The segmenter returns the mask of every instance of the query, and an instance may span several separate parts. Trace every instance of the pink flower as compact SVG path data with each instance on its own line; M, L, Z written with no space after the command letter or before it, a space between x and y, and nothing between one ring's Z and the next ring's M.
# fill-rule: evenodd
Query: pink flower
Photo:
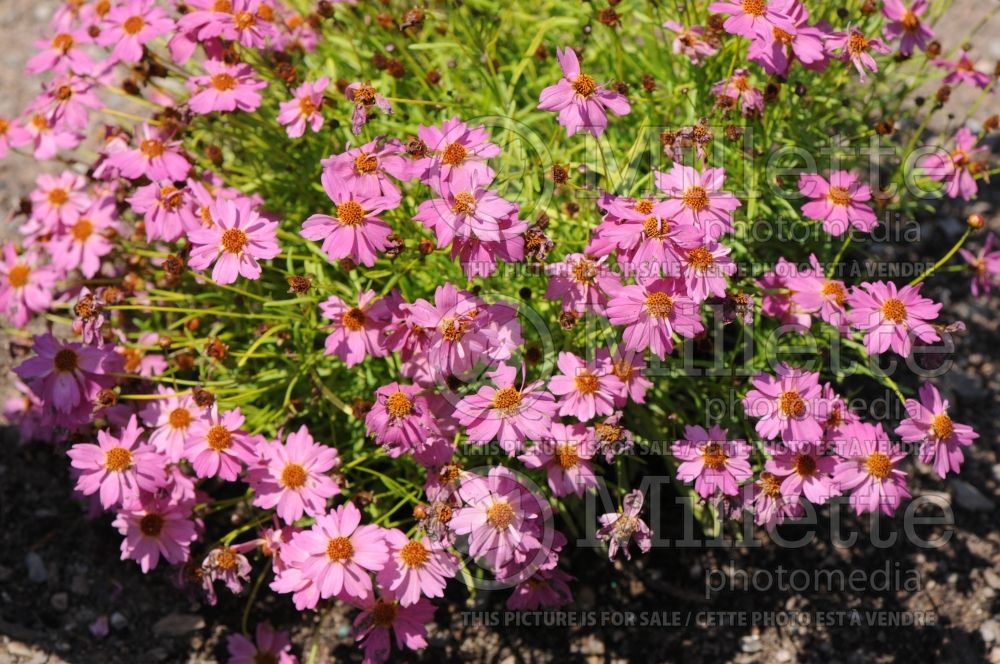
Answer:
M314 82L304 81L294 92L294 99L280 103L280 111L277 119L280 124L287 126L286 131L289 138L299 138L304 134L307 126L314 132L319 132L325 122L320 110L323 104L324 93L330 82L328 77L320 77Z
M88 128L91 110L103 109L104 105L94 92L94 84L89 80L80 76L66 74L52 80L43 86L44 93L36 98L28 107L27 113L41 113L53 125L62 125L75 130L82 130Z
M760 279L756 280L756 284L763 292L761 311L764 315L779 319L783 325L795 329L806 330L811 327L812 320L810 314L804 310L800 304L792 298L792 292L802 285L798 266L788 262L784 257L780 257L776 263L773 270L766 273ZM752 322L752 310L750 314Z
M399 600L401 606L411 606L418 603L422 597L433 598L443 597L447 580L454 577L458 570L458 562L440 542L433 541L428 537L411 539L399 529L390 529L385 532L385 541L389 549L389 562L377 575L378 584L384 590L391 591Z
M723 13L732 15L723 23L723 28L730 33L750 38L769 35L775 27L791 34L795 34L796 30L794 24L788 15L770 6L766 0L743 0L739 3L733 2L713 2L708 8L711 13ZM775 1L774 5L784 5Z
M159 183L153 183L137 188L135 193L126 200L135 212L144 215L144 225L147 241L162 239L166 241L175 241L183 235L186 227L190 226L194 229L200 227L189 224L190 192L187 188L178 188L171 182L166 181Z
M377 664L389 660L392 648L391 636L395 636L395 641L397 649L419 650L426 647L426 624L432 622L435 608L428 600L422 599L417 603L407 606L397 603L392 593L383 590L378 601L372 596L360 602L361 611L354 620L354 637L364 651L363 664Z
M943 478L950 472L958 473L964 459L961 447L970 445L980 436L970 426L953 421L948 414L949 404L931 383L925 383L919 390L920 400L907 399L905 404L909 417L903 420L895 431L906 443L919 443L919 459L921 463L932 465L939 476Z
M343 599L364 600L372 596L372 582L368 572L379 572L388 562L389 554L382 530L376 525L360 525L361 513L354 504L348 502L327 515L319 517L311 528L294 534L290 543L283 549L283 557L289 566L300 569L304 576L317 586L320 596L324 599L337 596Z
M263 622L256 626L253 642L241 634L234 633L227 636L228 664L297 664L299 659L291 652L291 643L287 632L280 630L275 630L269 623Z
M71 466L81 472L74 488L87 496L99 493L101 505L106 509L119 505L127 506L139 497L139 491L154 492L164 484L163 461L148 445L139 443L139 437L144 432L133 415L117 440L104 429L97 431L98 444L80 443L72 446L67 453L71 460Z
M539 440L550 430L557 408L552 394L544 389L543 381L535 381L525 385L522 378L521 386L516 386L517 369L501 362L494 371L486 373L494 385L482 385L476 393L465 397L455 406L455 415L462 426L466 428L470 444L484 445L495 439L503 449L511 455L520 450L527 439Z
M503 220L517 217L518 209L516 205L500 197L496 192L486 190L465 171L456 171L449 182L443 185L441 192L443 197L423 201L413 218L435 232L439 248L449 245L457 238L467 239L473 237L488 241L498 241L502 239L503 231L501 225Z
M406 148L396 139L384 140L377 139L363 145L332 156L322 162L324 169L331 171L344 182L346 189L362 199L367 199L383 197L396 202L389 207L397 207L401 198L401 193L397 185L389 177L402 181L412 180L421 169L405 154Z
M557 49L557 57L564 76L557 84L545 88L540 95L538 109L559 112L558 123L567 129L567 135L571 136L582 130L589 131L594 137L599 137L607 129L607 109L619 116L629 115L631 108L628 99L623 95L597 84L592 77L581 72L578 57L573 48Z
M574 494L582 497L586 490L597 487L598 481L590 463L597 450L596 441L588 435L587 428L581 424L565 425L553 422L547 433L532 447L518 457L529 469L545 469L549 486L554 496L559 497Z
M57 30L50 39L34 42L34 47L40 51L28 60L26 67L27 73L36 74L51 71L62 73L68 70L81 76L90 74L94 66L93 61L82 47L93 42L86 29L80 28L73 30Z
M643 351L648 348L661 359L673 351L673 336L675 332L681 336L691 338L703 330L698 305L685 293L682 282L674 279L657 279L644 284L623 286L614 293L606 308L609 321L614 325L626 325L622 339L625 350Z
M261 12L262 0L232 0L232 11L222 13L221 22L221 35L226 39L231 39L238 42L243 46L249 48L261 49L265 47L268 39L276 36L277 32L271 20L265 20Z
M962 126L956 133L954 138L955 148L946 155L936 153L925 156L920 162L920 168L926 176L936 181L946 182L946 193L949 197L970 200L978 194L978 185L972 170L976 162L972 156L985 152L986 146L976 148L977 137L967 128Z
M190 556L190 545L198 538L195 524L190 518L191 504L175 502L168 499L145 496L120 510L112 524L124 538L121 545L121 560L134 559L144 574L156 568L162 556L170 564L177 565L186 562Z
M776 27L752 39L747 55L748 59L761 65L767 74L787 77L793 60L797 59L808 69L821 71L826 68L828 61L824 40L827 34L825 28L809 26L807 22L809 15L805 5L797 0L779 0L773 4L777 12L787 15L797 29L793 35Z
M631 560L631 554L629 548L630 542L634 539L637 546L642 553L648 553L652 545L651 531L648 526L640 517L644 500L642 492L638 490L634 490L625 495L622 501L622 509L618 512L607 513L598 518L601 527L597 532L598 537L608 541L608 557L612 560L616 557L618 550L622 551L627 559Z
M758 418L755 431L765 439L774 440L780 436L785 444L796 451L803 444L820 440L824 434L820 421L826 419L826 404L821 398L821 388L818 383L819 374L815 372L805 372L781 362L776 368L777 377L758 372L752 379L753 388L748 392L742 403L747 416Z
M847 292L845 284L839 280L826 278L822 267L814 254L810 254L811 269L799 271L793 280L795 285L790 294L791 301L802 311L813 313L818 312L823 320L836 327L844 334L849 332L845 307Z
M880 424L857 423L845 429L842 439L837 441L837 454L842 458L835 470L834 480L842 491L851 491L851 503L858 514L879 509L890 517L900 505L903 499L911 497L906 485L906 474L897 467L907 455L891 442Z
M31 145L35 159L44 161L55 158L60 150L68 150L76 147L81 143L83 136L76 131L60 123L52 123L43 114L35 113L25 125L15 124L10 125L6 132L6 136L10 145L16 147Z
M118 169L122 176L134 180L145 177L153 181L169 180L180 181L186 178L190 169L190 164L181 153L181 140L172 140L160 130L144 123L141 130L137 148L125 150L111 155L107 161L108 165Z
M707 430L700 426L685 426L685 438L674 443L671 448L672 454L682 462L677 469L677 478L686 482L694 481L695 489L702 498L708 498L719 492L726 495L736 496L739 492L738 485L753 475L749 462L750 446L743 440L727 441L727 431L716 425Z
M878 38L868 38L856 27L851 26L846 32L836 33L828 37L826 42L828 50L833 51L841 50L839 59L852 62L859 75L860 80L863 84L867 79L865 69L874 72L878 72L878 65L869 52L873 50L881 54L888 54L891 50Z
M839 495L839 490L831 477L838 462L834 457L824 455L825 444L821 442L809 442L801 445L795 450L782 449L774 454L773 458L767 461L764 468L778 478L782 478L781 487L782 496L796 500L803 494L811 502L817 505L823 504L834 496Z
M710 168L701 173L691 167L675 163L669 172L656 172L656 186L672 198L666 202L664 213L666 218L675 220L680 223L694 225L711 238L716 239L726 232L732 230L732 212L742 205L733 194L722 190L725 180L725 171L720 168Z
M860 182L856 176L846 171L835 171L830 174L829 182L818 174L800 174L799 185L800 193L814 200L802 206L802 212L806 217L823 222L824 231L834 236L840 236L851 226L865 232L870 232L878 223L878 219L867 201L871 200L871 191L869 186Z
M681 222L670 216L675 211L670 201L634 200L618 197L605 196L599 204L608 211L601 223L595 230L588 249L597 254L607 253L612 245L617 251L617 264L627 274L634 274L646 279L656 276L678 276L680 272L681 255L698 245L704 234L692 223Z
M712 87L711 92L717 97L719 102L730 101L725 108L735 108L736 104L740 105L740 113L746 117L757 117L762 115L765 109L765 102L763 92L758 88L751 85L749 78L749 70L742 68L733 70L731 77L716 82Z
M48 235L57 232L61 229L73 226L82 214L91 204L91 199L85 191L86 181L82 176L71 171L64 171L58 176L43 174L38 176L36 180L37 188L31 192L32 211L31 215L33 223L26 224L22 229L23 233L30 236L36 233Z
M97 42L100 46L113 47L110 58L114 62L121 61L129 63L138 63L143 56L143 46L157 37L170 33L175 27L174 21L167 16L166 12L155 4L155 0L129 0L123 4L115 7L106 15L100 29Z
M0 257L0 311L15 328L23 328L34 315L46 312L51 304L52 296L59 273L51 266L41 264L39 252L29 249L19 255L13 241L3 244L3 251Z
M257 458L257 452L253 447L249 436L240 428L245 420L239 408L220 413L216 404L201 418L190 424L184 457L193 465L197 477L201 478L217 476L226 481L235 481L242 469L242 464L254 462Z
M203 589L212 598L210 603L215 604L214 582L221 580L232 593L237 594L242 592L244 584L249 578L252 568L246 556L242 553L242 549L228 546L220 546L211 550L202 563L201 568Z
M958 251L975 272L970 285L972 295L976 297L989 295L996 281L995 277L1000 273L1000 250L992 250L994 242L994 233L989 233L979 253L975 254L964 248ZM0 293L0 303L4 298Z
M305 239L323 241L322 249L332 261L348 258L355 262L370 267L374 265L380 252L391 246L390 236L393 230L377 215L399 205L399 197L380 196L372 198L365 198L352 191L348 184L331 170L324 169L321 179L325 191L335 206L335 215L315 214L306 219L302 226L301 234Z
M191 425L203 416L204 410L195 403L191 395L178 395L170 388L161 385L158 390L160 397L152 401L142 410L141 415L144 421L153 431L149 438L150 445L174 464L182 459L186 447L191 440Z
M205 60L203 64L208 75L191 77L186 85L194 92L188 103L192 111L199 114L206 114L218 111L231 111L240 110L250 112L254 111L261 105L262 99L259 91L267 87L267 83L254 77L254 70L250 65L244 64L229 65L216 60Z
M940 68L950 70L941 83L945 85L955 85L964 82L984 90L991 85L992 79L988 74L976 70L975 66L964 49L958 51L958 58L953 61L942 59L935 59L930 62Z
M345 94L348 100L354 103L354 110L352 116L352 130L355 135L359 134L366 123L373 106L378 108L386 115L392 114L392 107L389 101L375 90L370 83L353 82L345 88Z
M702 61L714 55L718 49L717 41L707 39L705 28L698 25L686 27L675 21L665 21L662 26L676 34L671 45L673 54L684 54L694 65L700 65Z
M606 365L607 369L622 381L625 387L623 394L616 401L616 407L620 408L625 406L629 399L637 403L645 403L645 393L654 384L643 374L647 364L643 353L638 353L634 351L617 351L613 354L605 349L598 349L597 358Z
M914 47L924 51L927 44L934 36L933 31L919 19L926 13L928 6L927 0L914 0L908 8L901 0L885 0L882 11L888 20L883 29L883 33L888 40L893 40L902 36L899 49L902 55L909 56L913 53Z
M404 385L394 382L378 388L375 393L375 402L365 418L366 427L370 435L374 436L377 442L388 448L387 453L391 456L396 456L405 451L412 451L430 437L439 435L428 397L422 394L422 388L412 385Z
M680 258L682 274L688 294L696 303L703 302L711 296L726 297L727 277L733 275L737 269L735 262L729 257L730 249L724 245L710 239L703 244L697 245L681 253Z
M282 253L276 238L278 222L267 220L254 210L254 202L246 197L233 201L219 197L211 207L212 226L190 232L188 238L193 246L189 263L193 270L204 271L214 262L212 278L217 284L231 284L240 276L254 280L259 279L262 271L257 259L271 259Z
M121 359L117 353L73 342L64 342L49 334L35 336L33 349L36 355L27 359L13 370L49 406L61 413L69 414L80 408L88 411L90 403L100 390L114 385L114 378L106 374L122 370Z
M306 426L302 425L297 432L289 434L284 444L276 443L262 445L259 449L262 458L259 465L251 467L247 479L256 494L252 504L265 509L276 508L277 515L286 523L292 525L305 514L316 517L322 516L326 511L326 500L340 493L339 485L327 474L339 463L337 449L315 442Z
M898 289L893 282L866 282L853 288L847 299L849 322L856 328L865 331L864 343L869 353L881 353L890 348L903 357L909 356L914 338L924 342L933 342L939 340L939 335L928 321L936 319L941 305L919 295L921 285L913 286L908 285Z
M456 117L443 121L441 126L418 126L417 136L426 146L429 155L419 162L419 166L422 170L421 180L440 194L444 194L444 187L453 181L454 177L460 173L465 175L464 182L471 182L485 187L491 183L495 176L494 170L487 165L487 161L501 153L501 148L490 141L490 137L484 126L472 128Z
M798 496L786 496L783 492L783 481L768 470L763 470L755 483L744 485L743 490L745 494L744 499L754 513L754 520L757 525L763 525L769 531L773 531L776 526L788 519L795 519L804 516L805 510Z
M596 259L580 253L568 254L561 262L547 264L546 269L549 279L545 298L560 302L562 310L583 313L589 310L602 314L609 295L620 286L620 278L608 268L606 255Z
M540 569L533 575L516 586L505 604L507 609L513 611L534 611L541 608L552 609L567 605L573 601L573 595L568 582L573 581L573 577L559 569Z
M549 381L549 389L554 395L562 397L559 415L575 417L584 423L597 415L610 415L614 412L616 401L621 398L624 391L624 383L601 363L588 363L571 352L559 352L557 365L561 373L552 377Z
M331 332L326 339L324 352L328 355L337 355L350 367L359 363L369 355L379 357L388 354L383 342L383 338L389 319L389 313L385 302L377 297L373 289L359 293L357 306L350 306L335 294L320 304L323 317L332 321Z
M63 271L68 272L78 268L85 277L93 278L101 268L101 259L112 251L114 247L108 236L118 230L114 197L106 196L94 200L88 209L82 212L74 224L63 232L55 235L46 245L55 265Z

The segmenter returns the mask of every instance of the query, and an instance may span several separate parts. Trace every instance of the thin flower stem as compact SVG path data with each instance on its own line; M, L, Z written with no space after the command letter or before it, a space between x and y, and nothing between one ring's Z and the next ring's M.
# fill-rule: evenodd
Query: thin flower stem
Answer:
M971 232L972 228L966 228L964 233L948 252L927 271L910 282L909 285L914 286L920 283L950 261L951 259L963 245Z

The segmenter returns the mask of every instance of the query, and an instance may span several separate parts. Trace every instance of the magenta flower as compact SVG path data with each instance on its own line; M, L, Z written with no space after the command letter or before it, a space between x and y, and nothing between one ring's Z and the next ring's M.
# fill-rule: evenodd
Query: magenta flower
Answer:
M45 161L55 158L60 150L69 150L78 146L82 140L82 135L75 130L59 123L51 123L44 115L36 113L24 124L10 124L5 133L10 146L17 147L31 145L35 159Z
M765 102L763 92L758 88L752 85L749 78L749 71L744 68L736 68L729 78L718 81L712 86L711 93L717 97L719 102L725 103L727 108L734 108L738 104L742 115L749 118L761 116L765 109Z
M967 52L963 49L958 52L958 58L953 61L942 59L935 59L931 61L933 65L943 69L950 70L941 82L945 85L955 85L964 82L984 90L991 85L992 79L988 74L976 70L975 65L969 57Z
M161 183L153 183L137 188L134 194L126 200L135 212L143 215L145 232L147 241L162 239L169 242L175 241L182 236L187 228L194 230L200 229L200 224L190 222L191 216L190 210L191 204L190 191L186 188L178 188L171 183L165 181Z
M69 414L81 407L86 410L99 390L114 386L114 378L106 374L122 370L121 358L117 353L73 342L64 342L49 334L35 336L33 349L36 354L23 362L13 370L46 404L60 413Z
M348 186L347 182L328 169L324 169L321 179L325 191L335 206L335 215L315 214L306 219L302 226L301 234L306 240L323 240L322 249L332 261L348 258L355 262L370 267L374 265L380 252L391 246L392 229L377 215L398 205L399 197L382 196L371 198L361 197Z
M155 492L167 480L163 471L163 461L148 445L138 442L143 430L133 414L119 438L115 438L105 429L97 430L98 443L77 443L67 451L72 467L80 471L75 488L86 496L99 493L101 505L106 509L119 505L127 506L139 498L140 491Z
M319 517L311 528L294 534L290 543L283 549L283 557L290 566L300 569L307 579L316 585L321 598L326 599L335 596L345 599L364 600L372 595L372 582L368 572L379 572L388 562L389 554L382 529L373 524L361 525L361 513L353 503L348 502L325 516Z
M879 38L868 38L856 27L852 26L845 32L835 33L827 38L826 43L828 51L840 51L838 58L845 61L850 60L859 74L860 81L863 83L867 80L866 69L874 72L878 72L878 65L870 53L871 50L884 55L892 51Z
M278 222L265 219L254 208L254 200L243 197L234 201L219 197L211 207L212 226L190 232L188 238L193 246L189 263L193 270L204 271L215 262L211 277L217 284L232 284L240 276L253 280L259 279L262 271L258 259L271 259L282 253L276 238Z
M600 203L608 211L601 223L594 231L592 240L588 248L602 255L613 246L617 251L617 264L627 274L634 274L646 279L656 276L678 276L680 272L681 257L687 250L697 247L704 235L693 223L681 222L670 216L675 210L670 201L655 202L648 200L635 201L618 197L607 197Z
M443 597L447 580L454 577L458 571L458 563L454 556L448 552L441 542L435 541L426 536L412 540L398 529L390 529L385 532L385 541L389 549L389 562L377 575L377 582L382 589L390 591L398 598L401 606L411 606L418 603L422 597L433 598Z
M797 29L794 34L786 32L777 27L772 27L770 33L766 32L752 39L747 55L748 59L761 65L767 74L787 77L793 60L798 59L806 68L817 71L823 71L829 63L824 41L827 34L825 28L809 26L807 22L809 15L805 5L797 0L779 0L774 3L775 10L788 16Z
M754 513L754 520L756 524L765 526L768 531L773 531L776 526L788 519L801 518L805 513L805 509L797 496L786 496L782 491L783 484L782 480L769 471L765 470L760 473L758 480L752 484L744 485L743 489L746 493L745 500Z
M909 417L903 420L895 431L906 443L919 443L919 459L921 463L932 465L936 473L943 478L950 472L958 473L964 458L962 447L971 445L979 436L970 426L953 421L948 414L949 404L934 386L926 382L919 390L920 400L907 399L905 404Z
M158 390L160 397L152 401L142 410L141 415L146 425L153 429L149 439L149 444L173 463L180 462L191 436L191 424L203 416L204 409L196 404L191 395L178 395L170 388L161 385Z
M651 549L652 541L651 531L648 526L640 517L644 500L641 490L634 490L625 495L622 501L622 509L618 512L607 513L599 517L600 528L597 532L597 536L608 541L608 556L612 561L616 556L618 551L622 550L627 560L631 559L629 546L633 538L641 553L647 553Z
M749 390L742 402L744 410L748 416L758 418L755 431L766 440L774 440L780 436L783 442L794 450L798 450L801 445L820 440L823 435L821 420L826 421L826 405L822 399L818 372L809 372L781 363L776 368L776 376L758 372L752 379L753 389Z
M900 0L885 0L882 11L888 20L883 29L883 33L888 41L901 37L899 50L902 55L911 56L915 48L925 51L927 43L934 37L933 31L919 19L926 13L928 6L927 0L914 0L909 7Z
M36 180L37 187L30 194L32 205L31 222L22 227L22 232L26 235L41 234L46 235L55 233L64 228L72 227L92 202L85 190L86 180L80 175L71 171L64 171L58 176L43 174L38 176Z
M275 630L269 623L263 622L258 624L255 630L253 641L239 633L234 633L227 636L228 664L298 664L298 659L291 651L291 643L287 632L282 630Z
M573 597L569 582L576 579L558 568L552 569L540 569L533 575L516 586L504 604L507 609L513 611L533 611L541 609L555 609L573 602Z
M615 409L615 403L624 395L624 383L602 363L587 362L570 352L559 352L557 365L561 373L549 379L549 389L555 396L562 397L559 415L575 417L584 423L597 415L611 415Z
M426 147L428 155L419 162L422 181L440 194L445 194L445 186L451 183L457 174L464 174L464 181L474 183L484 187L489 185L495 177L495 171L487 165L487 161L501 153L501 148L490 141L490 137L484 126L472 128L456 117L443 121L441 126L418 126L417 136Z
M624 392L616 402L616 407L622 408L630 399L636 403L645 403L645 394L653 383L643 374L646 367L646 361L643 353L618 350L613 354L602 348L597 350L597 359L606 365L607 369L622 381L625 387Z
M15 328L23 328L34 315L42 313L48 310L59 274L52 266L41 264L39 252L29 249L19 255L13 241L3 244L3 251L0 257L0 311Z
M138 147L118 152L110 156L107 160L108 165L118 170L122 176L134 180L145 177L153 181L169 180L178 181L186 179L191 165L181 153L181 141L171 139L160 130L144 123L138 141Z
M824 231L834 236L841 236L852 226L864 232L870 232L878 223L878 219L868 202L872 197L870 187L848 171L835 171L830 174L829 182L818 174L801 174L799 181L799 192L813 200L803 205L802 212L807 218L822 221Z
M261 460L259 465L251 467L247 479L255 493L253 505L266 509L276 508L277 515L288 525L292 525L305 514L316 517L322 516L326 511L326 500L340 493L340 487L328 474L338 463L338 453L336 449L314 441L306 426L302 425L299 430L288 435L285 444L273 443L260 446Z
M946 194L952 198L960 197L967 201L975 197L978 192L978 185L973 173L976 162L973 157L988 150L985 146L976 148L977 137L967 127L961 127L956 133L954 138L955 148L945 155L938 152L921 158L919 166L926 176L936 181L946 182Z
M389 311L384 301L378 297L372 289L359 293L357 306L350 306L335 294L319 305L323 317L334 322L325 342L325 354L336 355L350 367L359 363L369 355L377 357L385 356L388 352L384 345L383 337L389 320Z
M366 427L370 435L374 436L377 442L385 446L390 456L397 456L403 452L414 450L430 437L439 435L438 430L428 397L422 394L423 389L413 385L402 385L396 381L378 388L375 393L375 402L365 418Z
M583 313L589 310L602 314L610 294L621 285L620 278L612 272L606 264L607 256L594 259L584 254L574 253L566 255L562 261L545 265L549 280L545 295L547 299L560 302L562 310Z
M581 424L565 425L553 422L548 432L531 448L519 455L518 459L529 469L546 469L548 485L554 496L559 497L575 494L581 497L588 489L597 488L598 481L590 462L597 451L596 441L589 435L586 427Z
M625 350L643 351L648 348L661 359L673 351L673 336L675 332L683 337L692 338L703 330L698 306L685 292L682 282L675 279L657 279L644 284L623 286L614 293L606 308L609 321L614 325L626 325L622 339Z
M822 267L814 254L810 254L810 269L800 271L790 282L795 284L790 293L791 301L802 311L813 313L818 312L823 320L836 327L845 335L849 332L845 307L847 292L845 284L839 280L826 278Z
M218 111L231 112L237 110L253 112L261 105L262 99L259 91L267 87L267 83L254 77L254 70L250 65L244 64L228 65L220 61L210 59L203 62L207 75L193 77L186 83L193 93L189 101L189 105L192 111L199 114L206 114Z
M388 99L378 93L370 83L353 82L345 88L345 94L348 100L354 104L354 110L352 114L352 130L355 135L359 134L367 122L369 114L374 106L387 115L392 114L392 107Z
M939 335L928 321L936 319L942 305L919 295L921 285L913 286L908 285L898 289L893 282L867 282L853 288L847 298L849 322L856 328L865 331L864 342L869 353L881 353L890 348L903 357L909 356L914 338L927 343L939 340Z
M71 71L78 75L85 76L92 72L94 63L83 47L93 41L85 28L80 28L73 30L59 30L49 39L34 42L34 46L39 52L30 58L26 65L26 71L30 74L37 74L49 71L60 73Z
M114 47L109 58L113 62L137 63L141 60L143 53L143 46L157 37L170 33L175 27L174 21L168 17L165 11L156 5L155 0L129 0L121 5L112 8L101 23L97 43L104 47Z
M144 574L156 568L161 557L172 565L184 564L190 557L190 546L198 537L195 523L190 519L191 505L170 500L145 496L120 510L112 524L124 538L121 545L121 560L136 560Z
M320 131L324 123L324 119L320 110L323 104L324 93L330 82L328 77L320 77L314 82L304 81L294 92L294 99L280 103L280 110L277 120L280 124L285 125L287 134L290 138L298 138L304 135L307 125L314 133Z
M716 239L726 232L732 230L732 212L742 205L732 193L721 191L725 181L725 171L720 168L710 168L701 173L691 167L675 163L668 173L656 172L656 186L671 197L665 204L664 214L666 218L675 220L679 223L694 225L711 238Z
M764 37L772 33L773 29L777 28L792 35L796 33L795 25L790 17L772 6L765 0L743 0L739 2L713 2L708 8L710 12L729 14L730 18L724 22L723 27L727 32L749 38ZM776 1L773 5L785 5Z
M551 393L545 390L543 381L516 384L517 369L501 362L494 371L486 373L494 385L482 385L476 393L465 397L455 406L455 416L461 425L466 428L470 444L484 445L495 439L503 449L512 455L521 449L526 439L539 440L549 431L558 408Z
M93 278L101 268L101 259L112 251L114 247L110 238L119 228L114 197L104 196L93 201L88 209L82 212L74 224L63 232L56 234L46 245L48 251L53 258L53 264L65 273L78 269L86 278Z
M904 498L911 497L906 485L906 475L898 466L906 458L906 454L890 441L880 424L858 423L844 429L842 439L836 442L837 453L842 459L835 468L834 480L842 491L851 491L850 502L858 514L879 509L891 517Z
M820 505L839 494L839 489L833 480L832 475L837 465L835 457L824 455L825 444L821 442L809 442L801 445L795 450L783 449L775 453L772 459L768 460L765 465L766 470L781 480L781 495L795 501L803 494L813 504Z
M698 304L712 296L725 297L727 285L727 277L733 275L738 270L735 263L729 256L731 249L709 238L704 244L697 245L682 252L680 258L683 279L689 296Z
M91 111L105 108L104 104L93 91L95 86L91 81L81 76L66 74L54 79L43 85L44 93L36 98L25 111L29 113L41 113L50 123L76 130L83 130L88 127Z
M677 478L686 482L694 482L696 492L704 498L708 498L719 492L725 495L736 496L739 492L739 484L753 475L749 462L750 446L743 440L727 441L727 432L716 425L707 430L700 426L685 426L685 438L674 443L671 447L672 454L681 461L677 469Z
M556 84L545 88L540 95L538 109L559 112L558 123L567 129L567 135L571 136L582 130L588 131L597 138L607 129L607 110L619 116L628 115L631 110L630 103L624 95L600 85L589 75L582 73L577 55L572 48L557 49L557 57L564 77Z
M673 54L684 54L694 65L699 65L718 51L718 40L710 40L706 35L705 28L698 25L686 27L675 21L665 21L662 26L676 35L672 42L671 46Z
M359 603L361 611L354 620L354 636L364 653L363 664L377 664L390 660L393 636L398 650L419 650L426 647L427 624L433 621L435 606L425 598L408 607L396 602L393 594L383 589L381 593L381 599L376 600L372 595Z
M421 169L416 162L405 155L406 148L396 139L384 140L377 139L358 147L330 157L322 162L324 169L330 170L345 183L346 189L363 199L384 197L397 202L389 207L397 207L401 198L400 189L389 177L402 181L408 181L416 177Z
M466 239L474 237L487 241L498 241L502 239L502 223L505 219L517 217L518 209L516 205L500 197L496 192L487 190L464 171L452 172L450 181L442 186L442 198L429 199L422 202L413 218L435 232L439 249L448 245L458 238Z
M247 433L241 430L245 419L239 408L220 413L216 404L201 418L190 423L184 456L192 465L197 476L201 478L218 476L223 480L230 482L235 480L241 471L243 464L255 463L258 455Z
M989 233L979 253L975 254L963 248L958 251L965 261L972 267L974 274L970 286L972 295L976 297L989 295L996 281L996 275L1000 274L1000 250L992 250L994 242L994 233ZM0 302L3 301L2 291L0 291ZM0 273L2 273L2 267L0 267Z

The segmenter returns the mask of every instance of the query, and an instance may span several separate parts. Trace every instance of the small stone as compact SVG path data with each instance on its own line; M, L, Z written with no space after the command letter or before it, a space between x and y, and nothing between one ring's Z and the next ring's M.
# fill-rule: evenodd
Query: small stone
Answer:
M775 660L780 663L790 662L792 659L792 653L785 649L780 649L775 655Z
M985 644L996 642L1000 634L1000 623L993 619L991 619L984 622L979 629L979 633Z
M740 638L740 643L741 651L745 653L755 653L759 652L764 648L758 636L754 635L748 635Z
M35 653L29 646L18 641L12 641L7 644L6 648L8 654L18 657L29 657Z
M29 552L24 559L27 567L29 580L35 583L45 583L48 579L48 572L42 559L36 552Z
M986 569L983 574L984 580L989 587L1000 591L1000 574L991 569Z
M77 574L72 577L70 585L70 592L76 595L81 595L81 596L89 594L91 584L85 575L81 574Z
M63 612L67 610L69 605L69 598L67 593L63 592L59 592L52 595L50 599L50 603L53 608L59 612Z
M153 633L158 636L179 636L202 629L206 626L202 617L194 614L179 614L173 613L162 618L153 625Z
M100 640L106 637L109 632L109 623L107 615L101 615L89 625L89 631L96 639Z
M980 492L977 488L963 480L952 478L949 483L953 493L955 501L962 509L973 511L992 511L994 508L994 503Z
M1000 482L1000 464L994 464L992 467L992 474L994 479L998 482Z
M128 620L122 613L118 612L114 612L110 618L110 623L113 629L117 630L121 630L125 628L128 624Z

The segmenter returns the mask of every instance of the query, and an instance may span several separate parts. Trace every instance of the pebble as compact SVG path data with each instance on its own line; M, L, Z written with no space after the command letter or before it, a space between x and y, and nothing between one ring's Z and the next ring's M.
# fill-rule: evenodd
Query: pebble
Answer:
M780 663L790 662L792 659L792 653L785 649L780 649L775 655L775 660Z
M59 612L63 612L67 610L69 605L69 598L67 592L59 592L52 595L50 599L50 603L53 608Z
M992 511L994 508L994 503L980 492L977 488L963 480L952 478L949 483L953 493L955 501L962 509L973 511Z
M741 637L740 642L741 651L745 653L755 653L759 652L764 648L758 636L754 635L748 635Z
M108 635L109 631L108 619L106 615L101 615L89 625L89 631L95 638L99 640L104 638Z
M122 613L118 612L114 612L110 617L110 623L112 628L116 630L123 630L128 624L128 620Z
M81 574L77 574L72 577L70 585L70 592L76 595L85 595L89 594L90 588L90 583L85 575Z
M998 640L998 636L1000 636L1000 624L995 619L991 619L984 622L979 629L979 633L985 644L993 643Z
M155 635L160 636L179 636L205 628L205 623L202 617L194 614L180 614L172 613L162 618L154 624L152 630Z
M7 644L6 649L8 654L19 657L28 657L35 653L29 646L18 641L12 641Z
M984 580L988 586L996 590L1000 590L1000 574L991 569L985 569L983 576Z
M48 579L48 572L42 559L36 552L29 552L25 558L25 563L27 567L29 580L35 583L45 583Z

